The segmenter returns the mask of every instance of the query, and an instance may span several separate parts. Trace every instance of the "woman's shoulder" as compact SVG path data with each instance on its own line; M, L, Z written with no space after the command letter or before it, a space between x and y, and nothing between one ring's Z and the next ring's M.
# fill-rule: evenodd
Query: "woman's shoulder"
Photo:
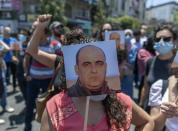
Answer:
M122 101L120 102L127 106L132 108L132 99L130 98L131 97L123 93L117 93L117 97L119 101Z
M47 109L50 108L48 109L53 109L54 110L60 107L62 107L69 104L70 103L72 103L72 100L69 96L68 98L67 92L62 91L62 92L59 93L55 95L50 99L48 100L46 105Z
M118 99L123 105L124 106L127 108L126 113L127 128L129 129L131 124L132 116L132 99L130 98L131 97L123 93L117 93L117 97Z
M64 122L65 120L69 120L68 122L72 122L70 120L71 116L77 112L77 111L73 103L71 98L69 97L68 96L67 92L65 92L63 91L56 95L51 98L47 103L46 108L48 113L53 126L56 129L60 129L64 126Z

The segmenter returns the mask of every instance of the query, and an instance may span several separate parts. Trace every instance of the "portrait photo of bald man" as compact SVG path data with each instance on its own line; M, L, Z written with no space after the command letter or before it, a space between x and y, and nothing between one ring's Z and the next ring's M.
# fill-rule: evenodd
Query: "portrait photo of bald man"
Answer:
M78 45L64 46L63 48L66 77L68 90L68 94L70 97L87 96L95 95L108 94L115 93L120 90L120 84L119 73L117 57L116 49L115 45L115 41L111 41L107 42L97 42Z
M109 32L105 32L105 41L111 40L115 40L116 42L116 49L118 50L122 49L120 50L124 49L125 43L125 35L124 31L107 31Z

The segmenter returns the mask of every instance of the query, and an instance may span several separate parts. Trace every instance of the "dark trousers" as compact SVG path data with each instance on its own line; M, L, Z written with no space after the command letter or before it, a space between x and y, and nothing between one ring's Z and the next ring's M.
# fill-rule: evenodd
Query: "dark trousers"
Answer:
M13 78L13 87L15 90L16 86L16 69L17 67L15 66L17 65L11 62L6 62L7 69L6 74L6 79L7 85L10 81L10 76L12 72Z
M25 78L22 76L17 76L18 83L20 88L20 90L22 93L25 100L26 102L26 78Z
M38 96L38 95L40 91L40 89L42 89L42 93L46 91L51 80L52 79L46 80L40 80L32 79L31 81L27 82L26 103L25 121L25 131L31 131L32 126L31 124L33 117L33 111L36 106L35 105L35 101Z
M4 92L4 87L2 75L2 70L0 68L0 100Z

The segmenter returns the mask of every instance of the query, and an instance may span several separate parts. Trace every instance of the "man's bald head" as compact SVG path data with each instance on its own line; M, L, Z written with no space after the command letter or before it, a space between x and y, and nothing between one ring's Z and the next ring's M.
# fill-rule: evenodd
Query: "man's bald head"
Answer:
M116 48L119 49L120 47L120 34L116 33L118 32L113 32L110 34L110 38L108 39L112 40L116 40Z
M97 47L93 45L88 45L86 46L85 46L79 49L76 55L76 64L77 66L79 62L79 58L81 54L82 55L86 53L86 54L89 53L97 52L102 55L103 55L104 59L106 60L105 54L103 50L102 49Z
M102 28L102 30L112 30L112 26L108 23L105 23Z
M10 36L11 32L11 28L9 27L4 27L4 33L3 33L5 38L7 38L7 40Z
M114 39L111 37L115 37L113 38L118 37L120 38L120 34L119 34L116 32L112 32L110 35L110 39Z
M81 47L76 56L76 63L75 68L74 68L77 75L79 79L81 86L89 89L90 90L96 90L102 87L104 83L106 74L107 68L106 58L104 53L101 49L97 47L92 45L87 45L89 46Z

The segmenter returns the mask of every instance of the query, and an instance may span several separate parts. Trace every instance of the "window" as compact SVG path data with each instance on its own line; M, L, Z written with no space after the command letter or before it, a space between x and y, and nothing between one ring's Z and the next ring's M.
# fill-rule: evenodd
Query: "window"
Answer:
M69 17L70 19L72 16L72 7L68 4L66 4L65 7L65 16Z
M79 9L77 11L77 16L82 17L89 18L90 17L90 13L89 10Z
M123 12L125 9L125 0L120 1L122 2L121 4L121 8Z

